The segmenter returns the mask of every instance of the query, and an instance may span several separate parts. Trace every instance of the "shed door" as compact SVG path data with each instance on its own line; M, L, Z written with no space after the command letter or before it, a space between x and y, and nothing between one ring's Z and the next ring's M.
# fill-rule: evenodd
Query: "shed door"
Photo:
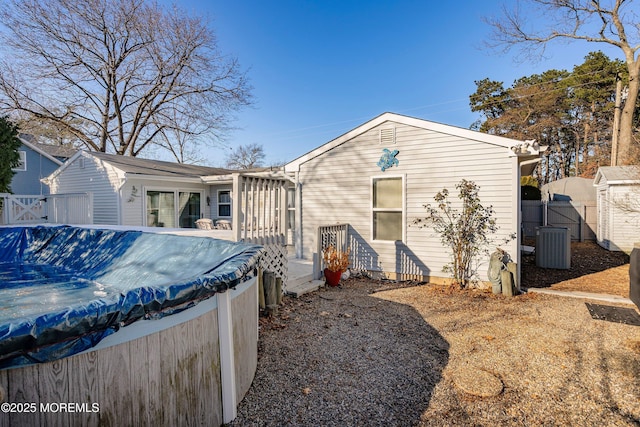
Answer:
M609 249L609 223L608 219L609 211L607 203L606 195L607 193L606 189L598 189L598 213L597 234L597 238L600 244L604 246L607 249Z

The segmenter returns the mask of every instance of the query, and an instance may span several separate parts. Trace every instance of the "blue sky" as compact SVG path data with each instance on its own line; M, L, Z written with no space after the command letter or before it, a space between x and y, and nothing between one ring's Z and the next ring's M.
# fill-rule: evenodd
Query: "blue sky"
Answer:
M387 111L466 128L479 117L469 109L468 97L476 90L474 81L486 78L502 81L509 87L515 79L554 68L571 70L574 65L581 63L588 52L601 49L612 58L617 54L606 46L586 43L553 44L544 59L534 63L520 60L518 51L502 54L482 48L492 29L481 18L501 16L502 3L482 0L440 1L335 1L183 0L178 3L190 13L209 16L222 51L238 58L250 77L256 104L237 113L234 125L237 129L229 133L223 147L206 149L207 164L218 166L223 165L225 155L230 147L254 143L264 145L267 164L291 160Z

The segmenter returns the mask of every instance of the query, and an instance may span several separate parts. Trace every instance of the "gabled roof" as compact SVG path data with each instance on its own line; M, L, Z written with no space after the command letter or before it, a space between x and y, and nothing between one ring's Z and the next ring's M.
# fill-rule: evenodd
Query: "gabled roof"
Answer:
M19 136L19 139L23 145L27 147L33 151L45 157L54 163L60 166L63 162L50 153L41 146L45 145L29 141L28 139L23 136Z
M458 127L433 122L422 119L386 112L327 143L291 161L284 166L284 170L287 172L297 171L300 165L378 126L386 122L393 122L406 125L478 141L511 149L524 143L522 141L475 131ZM529 151L520 154L529 155L539 155L537 148L534 153ZM547 147L540 147L540 152L544 151ZM513 156L517 155L514 149Z
M159 177L194 180L200 182L202 176L225 175L231 174L233 171L225 169L212 167L177 163L110 154L99 152L79 151L64 163L61 167L57 169L50 175L42 180L46 183L49 183L80 157L92 157L109 164L122 172L126 175L137 175L147 177Z
M597 186L606 184L610 185L629 184L640 184L640 166L636 165L630 165L628 166L603 166L599 168L594 179L594 186Z
M226 169L203 166L139 158L135 157L110 154L99 152L85 152L90 155L108 163L128 174L164 176L170 177L174 176L187 177L199 177L205 175L225 175L234 172Z
M67 159L72 157L78 150L70 147L58 145L54 145L38 143L34 143L39 149L56 158L63 161Z

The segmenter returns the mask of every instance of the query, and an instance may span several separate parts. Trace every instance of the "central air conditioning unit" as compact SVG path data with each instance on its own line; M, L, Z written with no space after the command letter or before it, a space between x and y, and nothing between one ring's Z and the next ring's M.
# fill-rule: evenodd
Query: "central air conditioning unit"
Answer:
M536 246L535 250L536 262L536 266L543 268L565 269L569 269L571 264L571 238L569 228L565 227L542 226L536 228Z

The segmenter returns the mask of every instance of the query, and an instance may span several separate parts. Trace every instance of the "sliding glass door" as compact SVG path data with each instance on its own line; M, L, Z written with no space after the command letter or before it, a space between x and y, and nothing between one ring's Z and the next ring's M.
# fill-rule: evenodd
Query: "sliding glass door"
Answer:
M201 218L201 194L193 192L179 192L179 222L181 228L195 228L195 221Z
M172 191L146 190L146 225L151 227L184 228L195 228L195 221L201 217L201 202L202 198L200 192Z

